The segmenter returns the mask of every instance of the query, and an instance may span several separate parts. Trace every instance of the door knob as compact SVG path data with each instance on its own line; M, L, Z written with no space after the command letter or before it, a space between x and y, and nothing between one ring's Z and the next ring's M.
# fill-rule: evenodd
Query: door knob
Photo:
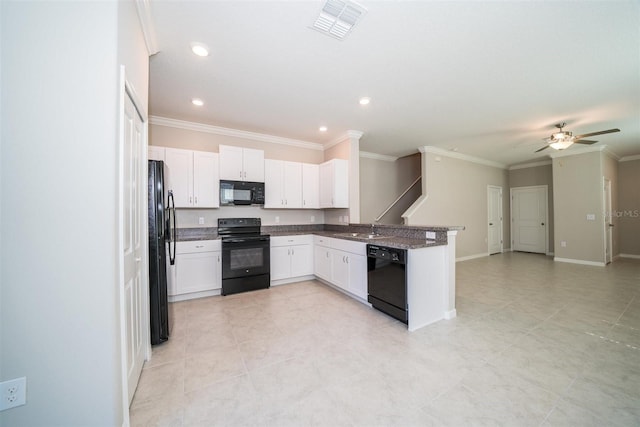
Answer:
M541 223L542 226L546 225L544 224L546 223Z
M490 226L494 225L492 224L494 223L489 223Z
M612 223L608 224L609 227L614 227L614 224L610 224Z

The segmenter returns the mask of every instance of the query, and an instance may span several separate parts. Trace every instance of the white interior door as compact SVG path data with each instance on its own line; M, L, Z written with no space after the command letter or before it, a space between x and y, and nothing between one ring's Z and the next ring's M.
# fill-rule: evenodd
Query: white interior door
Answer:
M604 181L604 219L605 241L605 264L612 262L612 250L613 252L612 243L612 230L613 224L612 211L611 188L611 181L605 178Z
M489 254L501 253L503 250L503 244L502 231L503 227L502 208L502 188L495 186L488 186L487 193L488 191L488 250Z
M123 194L122 213L124 284L123 296L125 329L126 369L129 404L132 400L141 372L145 355L145 332L144 309L146 282L146 277L143 273L143 262L142 227L144 223L143 217L142 198L144 193L141 189L146 187L142 176L144 156L142 155L144 132L143 123L130 97L126 94L124 109L124 129L122 165L122 190Z
M534 187L520 187L511 189L512 241L512 250L537 253L547 253L547 186L536 186Z

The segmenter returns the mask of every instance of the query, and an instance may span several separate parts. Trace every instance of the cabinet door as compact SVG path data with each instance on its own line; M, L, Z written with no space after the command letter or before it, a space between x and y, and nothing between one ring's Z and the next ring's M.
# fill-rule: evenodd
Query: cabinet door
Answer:
M321 246L314 246L314 274L319 277L325 280L331 281L331 270L332 258L331 249Z
M243 175L243 148L233 146L219 145L219 175L221 180L229 180L240 181L244 180Z
M350 253L347 256L347 262L349 270L349 292L365 300L366 300L368 295L367 282L367 257Z
M303 201L302 208L315 209L319 208L319 166L314 164L308 164L304 163L302 166L302 195Z
M338 208L349 208L349 188L348 165L347 160L341 159L334 159L330 161L333 163L333 207Z
M270 274L271 280L278 280L291 277L290 268L291 261L290 256L290 246L283 246L281 247L272 247L270 250Z
M264 169L264 151L260 150L244 148L243 151L243 181L256 182L265 182Z
M313 245L296 245L291 247L291 277L296 277L310 275L314 273L314 268Z
M165 149L164 147L152 146L148 146L148 160L155 160L164 161L165 159Z
M193 152L188 150L165 148L165 161L169 169L170 177L170 184L169 189L173 191L175 203L175 207L193 207Z
M219 179L218 168L219 162L217 153L193 151L193 171L194 175L193 180L193 206L204 208L215 208L219 207Z
M214 283L213 281L214 286L213 289L221 289L222 287L222 281L221 258L221 251L215 251L217 252L213 252L213 254L215 258L215 262L214 267L215 265L214 274Z
M283 194L285 202L285 208L302 208L302 163L283 161Z
M169 243L165 243L165 248L167 256L166 266L167 278L167 292L168 296L174 296L178 294L178 290L176 282L176 273L175 264L171 265L169 261Z
M320 196L319 200L320 208L329 208L333 207L333 188L334 184L333 173L333 163L327 162L319 165L319 184Z
M265 201L264 208L284 208L283 181L283 161L268 159L264 161L265 165L264 177L265 179Z
M335 285L345 290L349 290L349 266L347 258L349 253L341 251L333 250L332 277L331 282Z
M180 254L176 255L175 269L176 275L176 282L178 294L182 294L202 291L211 290L216 288L216 269L218 253L214 252L204 252L202 253L194 253Z

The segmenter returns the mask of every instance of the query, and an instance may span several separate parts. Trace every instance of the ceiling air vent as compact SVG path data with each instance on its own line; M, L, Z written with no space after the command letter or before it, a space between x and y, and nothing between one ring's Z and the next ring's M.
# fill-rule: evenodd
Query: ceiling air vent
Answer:
M362 16L366 13L366 9L362 6L352 1L336 0L327 0L324 4L317 18L311 28L338 39L341 40L350 32Z

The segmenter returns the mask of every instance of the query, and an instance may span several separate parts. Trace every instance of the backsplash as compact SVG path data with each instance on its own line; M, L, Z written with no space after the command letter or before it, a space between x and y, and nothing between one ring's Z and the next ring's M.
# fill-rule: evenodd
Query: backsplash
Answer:
M263 225L281 225L324 224L325 218L324 210L314 210L292 209L287 210L281 209L266 209L256 206L224 206L217 209L177 209L176 222L177 228L190 228L217 227L218 218L235 218L254 217L261 218ZM202 217L202 223L199 222Z

